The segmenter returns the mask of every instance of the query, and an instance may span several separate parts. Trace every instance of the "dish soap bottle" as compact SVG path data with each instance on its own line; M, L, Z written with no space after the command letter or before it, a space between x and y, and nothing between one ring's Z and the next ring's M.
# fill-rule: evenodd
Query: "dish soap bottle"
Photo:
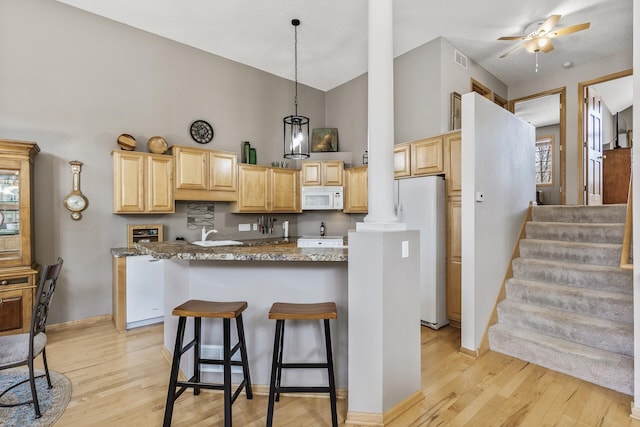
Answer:
M320 236L323 237L325 236L325 227L324 222L321 222L320 231Z

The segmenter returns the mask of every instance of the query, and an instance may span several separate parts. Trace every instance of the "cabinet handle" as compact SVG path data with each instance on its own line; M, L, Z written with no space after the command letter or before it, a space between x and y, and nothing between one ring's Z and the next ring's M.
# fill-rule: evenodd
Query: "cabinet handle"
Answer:
M9 283L9 281L7 280L2 280L0 283L0 285L8 285Z

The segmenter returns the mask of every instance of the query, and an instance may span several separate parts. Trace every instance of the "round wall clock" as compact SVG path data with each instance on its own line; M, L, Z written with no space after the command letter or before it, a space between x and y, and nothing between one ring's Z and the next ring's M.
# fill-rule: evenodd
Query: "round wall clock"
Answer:
M214 131L211 125L207 122L203 120L196 120L191 124L190 129L190 133L192 138L197 142L201 144L205 144L211 142L214 136Z

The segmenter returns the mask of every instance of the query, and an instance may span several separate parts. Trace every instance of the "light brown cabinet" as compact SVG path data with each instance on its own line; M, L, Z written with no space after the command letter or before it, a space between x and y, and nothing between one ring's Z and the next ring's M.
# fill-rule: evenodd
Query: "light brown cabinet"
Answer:
M414 176L419 176L440 174L444 173L444 143L445 135L434 137L416 141L399 144L394 145L394 178L406 178Z
M344 161L304 161L302 164L302 186L343 186Z
M447 220L447 258L446 262L447 298L447 315L452 325L460 327L461 317L461 271L462 267L461 244L461 132L456 132L444 135L445 159L445 176Z
M173 193L173 157L165 155L125 151L113 151L114 203L113 212L130 214L145 213L171 213L175 211Z
M40 150L36 143L7 140L0 140L0 211L3 220L0 226L0 236L3 240L0 256L0 335L19 333L27 333L29 330L38 271L35 269L33 235L33 159Z
M176 173L175 188L175 200L235 201L237 197L237 153L180 146L173 146L172 151L175 162Z
M443 173L444 169L444 158L443 160L444 143L442 135L414 142L411 143L411 175L415 176L420 175L425 175Z
M402 143L394 146L394 178L398 178L409 177L411 174L411 143Z
M368 166L361 166L359 167L344 169L344 213L368 213Z
M277 168L245 164L239 164L238 169L238 194L237 201L231 204L230 211L236 213L261 213L270 212L293 213L301 212L300 203L299 181L300 181L299 171L291 169Z
M300 173L298 170L281 168L270 168L269 174L270 178L270 212L295 213L301 212L300 179Z

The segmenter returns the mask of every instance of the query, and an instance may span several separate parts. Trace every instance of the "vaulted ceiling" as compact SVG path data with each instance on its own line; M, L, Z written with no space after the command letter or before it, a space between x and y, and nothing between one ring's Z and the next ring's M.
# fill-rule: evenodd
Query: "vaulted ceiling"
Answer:
M328 90L367 72L367 19L368 2L364 0L235 0L231 1L215 0L57 0L108 18L289 79L293 79L293 28L290 20L297 17L302 23L298 30L299 44L299 82L321 90ZM632 45L632 0L542 0L530 1L494 0L481 1L473 0L394 0L394 55L398 56L438 37L444 37L465 54L508 85L562 69L563 65L575 66L630 49ZM553 40L554 51L539 54L539 71L535 73L535 55L521 49L502 59L498 57L516 46L517 42L496 40L502 36L522 35L532 23L541 22L551 14L563 15L555 28L591 21L590 29Z

